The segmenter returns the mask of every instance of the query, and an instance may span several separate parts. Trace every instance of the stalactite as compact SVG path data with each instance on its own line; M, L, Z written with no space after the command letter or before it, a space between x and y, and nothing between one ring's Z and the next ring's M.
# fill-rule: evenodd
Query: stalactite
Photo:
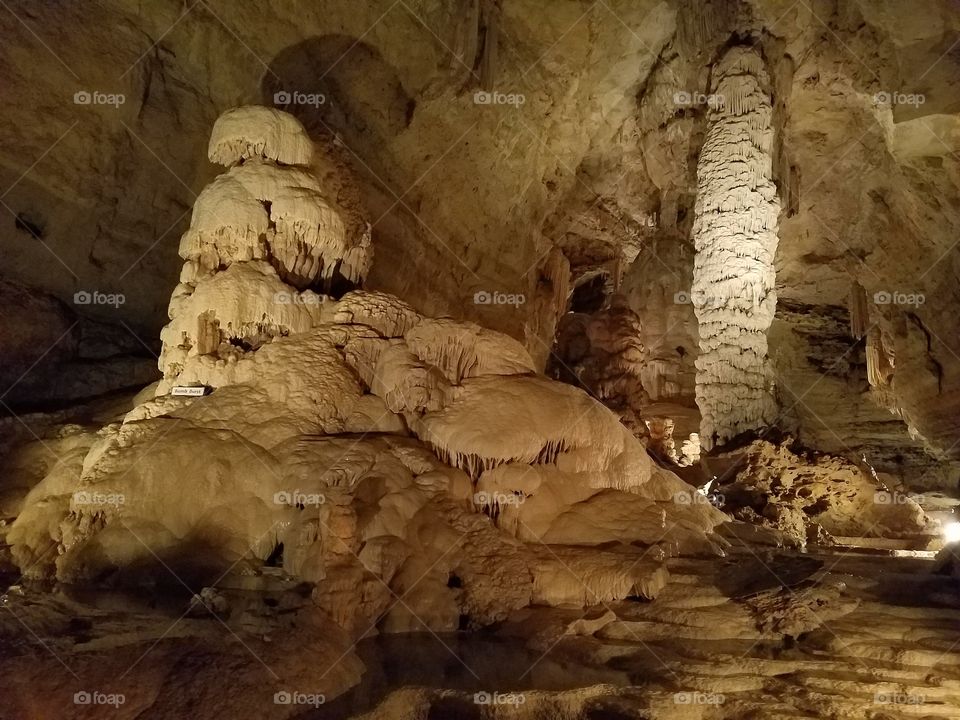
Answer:
M479 60L479 73L480 85L484 90L491 91L495 89L495 82L497 71L501 13L500 0L480 0L481 5L479 42L481 49L481 54Z
M869 321L869 313L867 296L864 287L855 280L851 287L849 302L850 328L851 337L858 340L862 338L866 335Z
M216 352L221 342L221 335L219 327L219 322L216 318L214 312L208 311L201 314L197 319L197 329L196 342L197 354L208 354Z
M450 43L451 56L451 65L453 69L459 71L463 66L473 62L477 54L477 46L479 41L480 15L480 0L456 0L447 17L454 25L453 37Z
M752 48L734 47L715 65L712 91L719 99L710 112L710 124L697 166L698 186L693 233L696 252L692 298L699 324L701 353L697 361L697 402L701 412L701 442L706 449L735 437L739 433L760 428L772 421L776 410L766 361L767 347L766 332L772 321L776 304L774 260L780 204L772 177L773 131L771 125L772 110L767 73L762 59Z
M682 0L677 15L677 35L681 46L685 48L701 49L709 45L712 38L728 35L734 24L737 17L739 4L725 0Z
M890 386L890 379L893 373L893 359L887 351L884 345L882 332L879 327L871 327L867 333L866 353L868 381L872 387L883 390Z
M660 192L660 226L661 230L671 232L676 230L680 195L678 190L674 188L669 188Z
M483 456L472 453L463 453L451 450L438 443L435 439L428 439L428 443L436 455L445 463L461 470L467 474L475 484L484 473L505 465L516 464L541 465L555 465L560 457L572 449L572 445L564 439L549 440L535 451L512 457L491 457Z
M871 333L868 339L866 350L867 372L869 384L872 386L877 387L882 385L882 380L880 372L880 358L882 350L879 346L876 337L878 333Z

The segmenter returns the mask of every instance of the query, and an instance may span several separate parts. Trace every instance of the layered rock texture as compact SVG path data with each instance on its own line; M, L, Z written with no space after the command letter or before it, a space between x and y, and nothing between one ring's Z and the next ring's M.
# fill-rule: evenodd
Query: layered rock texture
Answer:
M956 487L960 474L954 455L957 349L953 290L958 227L953 131L958 104L955 11L947 0L923 4L907 20L897 4L860 1L783 7L781 3L608 2L603 6L474 3L468 8L374 2L359 10L331 0L310 7L163 2L146 6L103 0L71 9L12 1L1 16L7 42L1 56L12 100L0 126L5 154L0 177L9 231L1 236L7 277L68 302L77 291L127 292L122 307L85 306L79 314L128 325L149 345L162 324L178 262L171 238L187 229L191 206L216 173L202 158L212 123L225 109L262 102L295 114L312 139L323 138L330 164L355 175L326 198L331 207L366 208L373 254L367 285L402 297L420 312L468 319L505 332L524 344L539 369L545 368L559 318L597 292L602 300L622 284L643 290L628 294L646 332L643 343L683 385L699 352L690 305L674 304L676 292L689 294L694 253L689 239L698 195L697 167L717 110L707 100L717 92L716 67L734 46L753 47L770 79L773 178L784 208L776 253L776 294L794 310L773 321L768 352L780 403L775 419L810 445L856 458L865 452L878 467L918 484ZM853 282L864 287L870 324L879 326L888 355L899 360L885 393L867 392L865 349L855 340L836 343L837 313L845 313ZM289 247L276 242L274 267L297 285L329 270L329 257L293 231ZM696 423L686 385L676 408L658 408L658 416L685 428ZM478 293L513 295L517 303L474 302ZM309 151L290 138L281 165ZM16 108L29 108L49 123L23 122ZM281 202L295 208L299 194L285 191Z
M180 254L185 262L168 310L171 323L160 333L164 344L159 366L167 380L181 372L188 358L213 354L222 359L235 356L238 348L256 348L273 338L304 332L318 321L321 298L311 288L329 292L355 286L364 279L371 263L369 226L352 210L337 203L336 186L321 188L323 174L330 171L299 121L285 112L260 106L236 108L221 116L213 128L208 151L210 160L231 167L198 195L190 226L180 242Z
M138 582L161 566L190 582L206 582L239 566L251 573L271 562L292 578L317 584L315 602L351 632L385 614L389 593L410 590L409 606L389 612L383 622L392 629L454 630L464 622L484 625L532 602L556 604L581 596L562 569L586 560L557 561L541 544L591 547L607 543L642 544L658 559L682 552L719 552L724 543L711 532L725 517L708 504L688 501L697 491L655 463L614 413L582 391L536 374L535 363L519 342L471 323L426 318L392 295L356 290L336 299L293 286L301 271L282 278L273 261L290 270L275 245L284 225L254 224L267 202L273 218L282 191L243 194L241 182L234 202L213 204L215 224L201 194L194 222L181 245L190 278L175 290L161 360L164 376L150 398L101 429L77 426L62 429L46 473L15 485L28 493L10 498L16 518L6 535L14 562L26 576L72 582ZM312 152L294 118L266 108L245 108L227 113L214 127L210 156L241 163L225 176L266 173L307 183L305 170L272 162L307 161ZM317 247L347 256L363 243L344 248L341 223L298 224L297 236L307 238L294 267L363 267L363 261L309 254ZM635 572L602 562L594 571L591 591L610 600L639 592L652 568L640 564ZM299 210L300 217L334 219L320 185ZM371 596L358 600L356 588L366 586ZM200 397L181 396L192 387Z
M338 298L312 291L335 276L359 282L367 266L365 234L351 234L319 173L308 170L318 152L293 116L269 108L247 107L228 112L214 125L209 157L233 166L202 193L180 248L186 263L173 297L160 360L164 378L137 395L93 412L42 416L8 448L14 461L0 497L0 572L89 590L144 588L170 599L194 592L176 635L162 630L163 614L123 599L124 615L113 619L69 596L35 596L16 583L0 600L14 616L54 628L67 613L97 635L94 652L77 659L70 643L52 642L87 678L96 675L137 712L178 712L199 685L175 669L194 655L242 668L232 681L249 703L229 705L238 717L259 716L264 702L250 685L253 668L201 620L213 616L265 667L278 718L299 710L282 701L287 684L311 688L315 705L357 683L363 667L352 648L370 632L449 632L495 624L528 605L574 606L656 596L669 578L663 561L682 553L720 555L728 543L713 532L727 518L674 474L657 466L617 415L582 390L537 374L535 361L519 341L470 322L428 318L390 294L352 289ZM71 681L52 677L23 693L5 689L17 711L62 706L55 693ZM23 679L34 672L34 660L3 617L0 644L18 659L6 675ZM215 684L204 682L207 698L188 701L200 716L212 715ZM141 667L140 658L162 644L160 654ZM136 640L116 628L137 625Z
M437 0L39 3L0 2L0 65L6 99L0 119L0 460L0 717L103 717L105 697L115 718L299 717L852 718L958 717L955 614L960 500L960 164L960 13L952 0L730 0Z
M733 47L713 66L708 129L697 165L698 188L693 229L696 256L691 296L700 329L700 355L697 360L697 402L702 414L700 440L705 450L747 431L765 428L776 418L771 377L767 367L767 331L773 319L776 303L774 262L780 205L773 179L773 110L769 92L769 81L761 54L750 48Z
M917 501L892 482L888 486L872 467L863 462L856 464L834 456L806 455L792 451L789 440L779 445L764 441L757 441L744 448L719 455L710 461L711 467L721 473L710 489L722 500L718 503L735 518L782 532L800 548L810 544L829 545L857 538L882 538L905 541L901 545L920 551L939 541L940 527L926 515Z
M648 434L642 420L651 395L658 397L664 393L664 380L656 371L648 372L647 352L641 341L643 331L639 316L630 308L624 297L614 298L610 307L593 314L569 313L563 317L558 328L557 339L549 372L555 377L574 384L579 384L618 413L623 423L640 436Z

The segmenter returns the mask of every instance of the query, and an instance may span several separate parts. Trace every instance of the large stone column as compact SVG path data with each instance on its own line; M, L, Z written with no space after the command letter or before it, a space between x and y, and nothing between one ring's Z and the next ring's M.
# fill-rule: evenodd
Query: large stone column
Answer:
M696 252L692 298L699 324L700 354L697 360L696 399L701 412L701 442L706 450L745 431L761 428L774 420L775 412L771 378L767 368L767 331L773 319L776 303L774 258L778 242L777 227L780 204L772 177L772 110L768 78L762 58L751 48L733 47L714 65L708 131L697 166L698 186L693 230Z

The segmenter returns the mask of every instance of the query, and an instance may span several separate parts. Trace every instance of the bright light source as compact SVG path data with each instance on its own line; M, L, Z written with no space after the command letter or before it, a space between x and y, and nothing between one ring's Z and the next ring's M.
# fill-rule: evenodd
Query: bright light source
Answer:
M944 542L948 544L960 542L960 522L953 521L943 524L943 530Z

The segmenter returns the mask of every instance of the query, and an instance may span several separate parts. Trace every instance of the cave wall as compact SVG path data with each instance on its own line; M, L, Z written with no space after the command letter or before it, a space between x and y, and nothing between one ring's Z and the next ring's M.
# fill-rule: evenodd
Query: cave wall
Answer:
M157 2L150 5L111 0L74 7L14 2L0 20L7 43L1 56L13 103L50 119L42 127L7 113L0 129L5 148L2 181L8 185L37 161L5 199L10 222L0 241L14 260L5 265L4 275L47 289L67 301L80 289L136 285L137 290L116 314L151 336L163 321L164 296L176 279L175 241L186 225L189 205L214 172L201 160L204 137L217 113L233 105L267 100L278 90L325 97L320 107L294 104L287 109L313 120L310 129L335 135L365 182L364 201L374 224L376 258L370 285L401 294L423 310L477 318L525 340L544 360L553 325L530 321L538 294L553 294L541 278L552 246L538 232L544 217L576 181L572 173L597 139L612 135L632 110L632 97L673 31L672 10L664 3L614 3L609 15L585 15L578 3L563 3L544 16L535 2L509 3L503 12L499 65L494 92L522 100L478 102L479 78L470 60L450 51L467 32L455 5L317 2L308 5ZM74 105L73 93L86 90L125 95L121 105ZM523 303L474 303L477 292L522 297ZM28 219L36 233L11 226L18 213Z
M216 172L202 157L212 120L228 106L279 98L317 134L335 138L342 160L360 177L359 201L373 224L374 262L367 285L396 293L424 312L474 319L523 340L540 367L545 366L555 327L573 289L599 275L609 293L625 287L644 328L644 347L660 343L681 378L697 353L672 358L688 327L690 306L678 310L671 296L688 288L690 257L677 250L688 240L712 65L729 43L754 43L770 70L776 131L775 180L784 203L776 262L778 296L796 309L776 320L769 349L781 404L778 422L849 455L878 444L852 410L839 442L816 430L814 417L833 418L838 407L866 407L860 379L833 386L825 367L849 350L837 338L835 308L844 308L854 279L867 289L870 323L883 328L899 361L882 412L884 442L955 458L960 362L957 327L958 140L960 20L952 3L942 0L904 9L893 0L702 2L611 2L503 3L494 57L480 49L464 3L252 3L104 0L77 5L12 0L0 17L0 69L6 78L8 103L0 121L1 275L51 294L80 315L118 324L141 339L156 337L178 270L176 246L195 196ZM121 305L74 304L74 292L124 292ZM78 91L125 95L122 105L74 103ZM923 305L874 302L876 293L924 295ZM644 285L668 277L657 293ZM805 395L811 377L822 383Z

